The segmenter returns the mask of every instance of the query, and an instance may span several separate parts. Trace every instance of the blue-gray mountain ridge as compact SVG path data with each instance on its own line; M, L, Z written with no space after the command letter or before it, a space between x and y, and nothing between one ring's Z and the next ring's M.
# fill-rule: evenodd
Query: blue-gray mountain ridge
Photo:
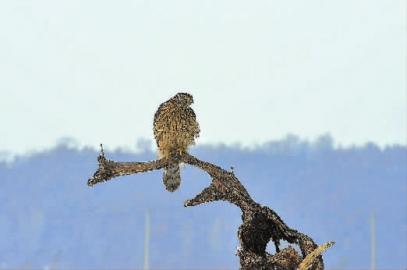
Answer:
M144 245L144 228L146 212L151 213L150 267L154 269L234 269L238 267L236 230L240 223L240 210L232 205L220 202L189 208L183 208L183 201L192 197L209 184L209 177L197 169L185 166L182 170L182 182L179 191L173 194L166 192L161 180L161 171L123 177L89 188L85 183L97 167L97 152L89 148L78 150L65 144L59 144L54 149L16 158L12 163L0 162L0 269L18 268L33 269L45 268L52 269L82 268L93 269L139 269L143 267ZM381 148L372 143L360 147L334 148L331 136L325 136L312 143L289 136L283 140L271 142L249 149L236 146L208 145L197 146L190 150L195 156L227 168L233 165L236 174L255 200L274 209L288 225L307 234L319 243L333 240L337 244L327 251L324 257L327 269L368 269L370 265L370 225L372 213L376 215L377 257L377 269L405 269L407 265L407 147L398 145ZM136 154L120 150L106 153L107 158L119 161L140 161L154 159L156 154L146 148ZM310 200L309 193L314 193L314 199ZM274 252L271 244L269 251Z

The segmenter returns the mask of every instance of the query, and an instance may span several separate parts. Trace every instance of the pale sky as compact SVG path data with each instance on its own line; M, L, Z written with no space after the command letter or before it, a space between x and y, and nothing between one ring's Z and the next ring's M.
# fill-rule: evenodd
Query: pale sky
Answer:
M82 145L98 146L101 141L108 147L128 147L133 149L138 138L152 138L152 118L158 105L179 91L189 91L195 98L194 108L201 126L201 137L197 143L237 143L251 145L282 138L289 132L310 140L329 132L339 145L363 144L370 141L383 145L396 143L406 145L407 130L406 63L406 0L314 0L270 1L214 0L196 1L192 0L122 1L76 0L65 1L45 0L2 0L0 6L0 152L20 153L52 147L61 137L73 137Z

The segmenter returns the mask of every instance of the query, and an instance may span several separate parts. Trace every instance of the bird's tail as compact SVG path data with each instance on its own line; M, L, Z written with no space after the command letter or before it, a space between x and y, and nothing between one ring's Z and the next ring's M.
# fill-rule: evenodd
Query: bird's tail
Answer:
M173 192L180 186L181 179L180 174L180 167L178 163L172 163L174 164L169 164L167 168L164 169L163 178L163 182L165 186L168 191Z

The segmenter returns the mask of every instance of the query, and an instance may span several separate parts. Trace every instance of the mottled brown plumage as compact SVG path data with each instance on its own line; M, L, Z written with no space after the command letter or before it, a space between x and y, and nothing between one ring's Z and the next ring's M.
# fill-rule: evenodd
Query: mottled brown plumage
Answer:
M154 133L160 157L170 157L175 154L181 154L186 152L189 146L194 144L195 140L199 135L200 129L193 109L189 107L193 102L193 96L187 93L178 93L173 97L160 105L154 117ZM181 181L179 163L168 164L164 171L163 180L167 190L173 192L179 187Z

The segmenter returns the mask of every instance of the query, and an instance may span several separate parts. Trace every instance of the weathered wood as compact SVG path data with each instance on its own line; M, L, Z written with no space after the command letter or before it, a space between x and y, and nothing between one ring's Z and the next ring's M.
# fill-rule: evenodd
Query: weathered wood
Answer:
M197 167L208 173L212 180L209 186L205 188L195 197L184 202L185 207L197 205L214 201L227 201L239 207L242 212L242 223L237 233L240 243L240 248L237 253L240 259L241 269L245 269L300 270L320 270L324 269L321 253L331 246L334 242L330 242L318 247L310 237L287 226L277 213L270 208L259 204L254 201L241 183L231 171L227 171L211 163L203 161L187 153L172 158L185 163ZM106 159L102 148L101 152L98 158L99 168L88 181L88 185L92 186L98 183L107 181L119 176L127 175L161 169L167 166L169 162L175 160L162 159L145 162L116 162ZM282 239L291 244L298 245L302 253L300 256L291 246L280 251L279 244ZM276 253L272 255L266 252L267 243L271 240L275 243Z

